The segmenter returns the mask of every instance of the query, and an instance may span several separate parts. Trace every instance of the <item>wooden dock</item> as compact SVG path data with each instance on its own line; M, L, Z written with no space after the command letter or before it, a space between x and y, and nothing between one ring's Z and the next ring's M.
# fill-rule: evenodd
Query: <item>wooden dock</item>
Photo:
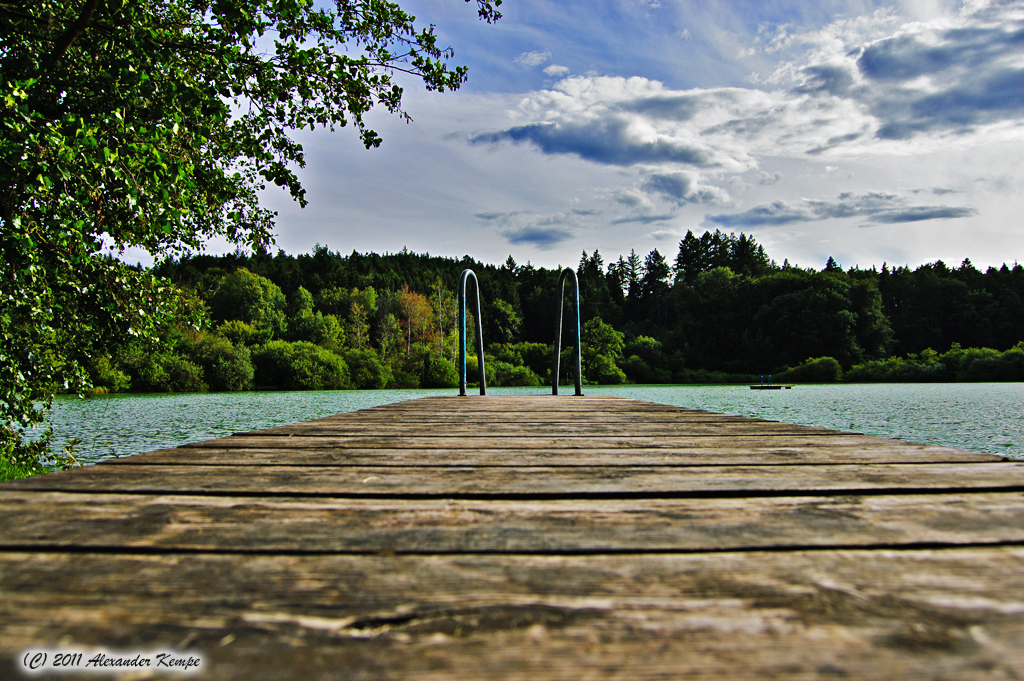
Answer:
M969 452L614 398L537 396L421 399L104 462L100 465L0 485L0 679L22 679L20 654L29 649L181 650L201 653L204 666L194 678L255 680L464 679L1021 679L1024 671L1024 463Z

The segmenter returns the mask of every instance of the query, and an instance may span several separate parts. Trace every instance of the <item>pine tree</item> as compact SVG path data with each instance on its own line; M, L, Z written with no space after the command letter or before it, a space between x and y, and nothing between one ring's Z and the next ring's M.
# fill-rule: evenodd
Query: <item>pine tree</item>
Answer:
M639 303L641 298L641 281L643 273L642 262L640 256L632 248L630 254L625 263L626 305L630 318L636 321Z
M643 300L643 305L649 314L653 310L653 321L660 325L663 317L663 299L669 290L668 280L671 274L671 270L665 257L655 248L645 258L643 269L643 277L641 281L641 293Z

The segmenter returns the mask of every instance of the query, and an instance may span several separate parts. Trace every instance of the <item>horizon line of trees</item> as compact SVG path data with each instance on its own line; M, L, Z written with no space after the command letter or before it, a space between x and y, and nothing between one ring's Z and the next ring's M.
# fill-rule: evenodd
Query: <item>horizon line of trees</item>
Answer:
M686 233L671 264L656 248L642 258L635 250L606 265L600 252L583 253L576 270L580 285L584 381L595 383L745 382L761 375L796 371L812 359L830 358L846 380L982 380L1021 380L1014 371L962 373L938 359L961 347L1003 355L1024 340L1024 268L1017 264L980 272L967 260L953 269L940 261L917 267L843 268L830 257L823 270L776 263L752 237L716 232ZM189 303L182 308L204 310L210 322L204 328L184 323L168 330L161 347L130 339L113 354L90 359L89 372L98 391L162 391L454 387L457 381L457 316L455 290L462 269L473 268L480 282L489 385L549 385L558 310L556 284L560 270L520 265L510 256L503 265L411 253L342 255L319 245L309 254L234 253L222 256L194 255L158 262L152 273L177 285ZM468 376L475 378L477 357L470 355ZM572 382L570 361L561 381ZM927 371L906 369L921 364Z

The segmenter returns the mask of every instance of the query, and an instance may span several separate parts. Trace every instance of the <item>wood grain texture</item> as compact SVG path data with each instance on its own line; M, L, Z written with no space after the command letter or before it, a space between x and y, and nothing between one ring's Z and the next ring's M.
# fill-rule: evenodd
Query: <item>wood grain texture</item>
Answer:
M95 466L12 482L9 489L48 491L175 493L243 493L260 496L315 495L361 496L398 495L438 496L485 495L492 497L605 495L613 498L634 495L739 495L772 492L835 494L845 492L1000 489L1024 491L1024 462L957 464L885 464L714 466L499 466L491 467L469 466L250 466L242 473L235 466L181 465Z
M982 454L609 397L426 398L109 461L101 465L0 485L0 678L21 678L18 654L31 647L99 646L114 651L180 649L204 655L203 679L525 679L1008 679L1024 677L1024 464Z
M301 428L282 428L244 433L236 433L233 437L301 436L308 438L339 438L351 436L377 435L382 436L422 435L427 428L444 437L583 437L618 436L671 437L681 435L697 436L778 435L806 435L835 436L838 432L767 422L748 422L728 421L724 422L642 423L570 423L556 424L516 422L491 423L447 424L397 423L393 422L379 423L367 422L333 425L316 424Z
M202 653L207 672L195 678L269 681L300 679L542 679L1011 679L1024 677L1020 643L1024 638L1024 551L1017 549L963 549L939 551L837 551L669 556L505 557L200 556L0 555L0 677L21 678L13 662L18 652L44 641L121 650L162 647Z
M490 501L433 499L305 499L167 495L88 494L13 491L5 494L0 513L0 548L123 547L172 550L295 552L371 552L376 551L456 553L504 552L515 553L599 551L696 551L815 546L841 547L930 543L957 544L1024 542L1024 493L1000 493L715 499L573 500Z
M709 438L675 447L596 447L592 440L589 447L542 447L534 440L535 447L513 448L524 441L500 441L487 446L463 440L446 443L435 438L383 442L375 448L368 440L340 442L335 447L318 441L314 447L297 443L290 448L282 437L263 442L274 447L235 447L237 438L227 438L202 445L163 450L105 461L101 466L160 464L175 465L299 465L500 466L558 466L715 465L843 464L860 463L989 463L1000 460L996 457L940 447L885 441L873 438L835 436L831 442L806 438Z

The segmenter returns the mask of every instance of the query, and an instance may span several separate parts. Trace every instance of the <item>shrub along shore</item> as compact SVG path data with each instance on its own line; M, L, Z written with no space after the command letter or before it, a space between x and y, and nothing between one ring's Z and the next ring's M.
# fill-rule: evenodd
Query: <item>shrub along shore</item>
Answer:
M987 348L961 348L956 342L949 351L941 354L929 348L918 354L912 353L904 357L891 357L881 360L872 360L855 365L845 372L837 360L831 357L825 357L810 359L798 366L784 371L773 378L777 382L806 383L820 383L841 381L855 383L887 383L966 382L1024 382L1024 341L1013 347L1003 352Z

